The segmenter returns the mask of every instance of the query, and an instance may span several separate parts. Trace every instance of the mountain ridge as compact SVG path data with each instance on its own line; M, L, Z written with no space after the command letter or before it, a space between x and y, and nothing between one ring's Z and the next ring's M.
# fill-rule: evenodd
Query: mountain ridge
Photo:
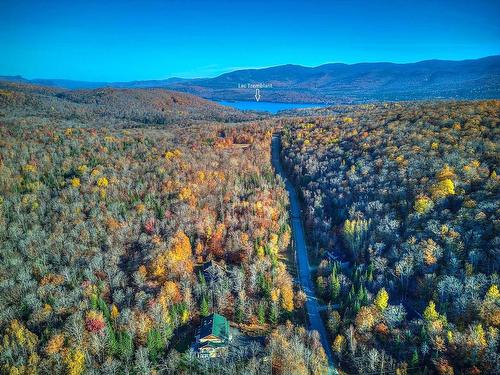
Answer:
M338 63L328 63L313 67L291 64L281 65L264 68L244 69L228 72L212 78L201 78L189 79L174 77L162 80L139 80L127 82L93 82L58 79L26 79L21 76L0 76L0 80L27 83L73 89L109 87L118 88L164 88L193 94L212 100L253 100L254 89L240 89L239 84L255 83L272 84L272 88L261 90L262 100L278 102L359 102L379 100L444 99L483 99L500 97L500 54L481 58L456 61L432 59L413 63L371 62L364 62L352 64Z

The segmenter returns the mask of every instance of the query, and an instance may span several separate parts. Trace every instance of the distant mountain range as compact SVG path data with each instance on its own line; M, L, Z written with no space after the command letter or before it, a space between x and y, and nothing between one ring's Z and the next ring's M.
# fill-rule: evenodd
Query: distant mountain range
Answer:
M241 88L242 85L264 85L273 87L260 89L261 100L274 102L335 103L351 103L384 100L445 99L475 99L500 98L500 56L492 56L479 59L459 61L429 60L415 63L401 64L391 63L327 64L316 67L307 67L296 65L285 65L268 68L239 70L224 74L214 78L194 79L171 78L164 80L158 80L123 82L89 82L65 80L38 79L28 80L20 76L0 76L0 80L3 80L72 89L108 87L121 88L163 88L190 93L212 100L254 100L255 88Z

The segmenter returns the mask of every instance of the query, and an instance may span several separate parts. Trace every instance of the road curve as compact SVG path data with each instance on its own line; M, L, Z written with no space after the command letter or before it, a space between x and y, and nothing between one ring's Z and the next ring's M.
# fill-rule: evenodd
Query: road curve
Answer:
M325 326L320 315L320 309L315 292L314 284L312 280L305 239L301 218L301 212L299 200L293 184L288 180L280 159L281 141L279 135L273 135L272 142L272 163L276 173L284 180L289 197L290 205L290 210L293 238L295 243L299 278L300 283L307 296L306 307L309 323L309 330L315 330L319 333L321 342L328 359L330 369L329 374L337 374L334 364L334 361Z

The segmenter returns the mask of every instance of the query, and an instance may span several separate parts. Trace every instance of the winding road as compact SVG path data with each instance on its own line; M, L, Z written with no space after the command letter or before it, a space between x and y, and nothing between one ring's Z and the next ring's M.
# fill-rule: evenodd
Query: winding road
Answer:
M315 330L319 333L321 342L329 362L329 374L337 374L331 349L328 340L327 332L323 321L320 315L320 307L315 293L314 284L312 280L305 239L304 230L302 225L300 203L294 187L287 177L281 162L280 155L281 143L280 136L273 134L272 143L272 163L277 174L284 180L289 197L292 229L297 254L297 261L299 280L302 287L307 296L306 307L310 330Z

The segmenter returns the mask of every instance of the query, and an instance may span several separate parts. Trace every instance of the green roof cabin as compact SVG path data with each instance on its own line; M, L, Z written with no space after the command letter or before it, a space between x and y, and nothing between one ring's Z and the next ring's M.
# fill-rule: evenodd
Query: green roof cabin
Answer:
M214 313L207 317L203 318L197 334L193 346L194 351L199 358L214 358L220 356L223 352L227 350L229 342L231 338L228 321L224 316Z

